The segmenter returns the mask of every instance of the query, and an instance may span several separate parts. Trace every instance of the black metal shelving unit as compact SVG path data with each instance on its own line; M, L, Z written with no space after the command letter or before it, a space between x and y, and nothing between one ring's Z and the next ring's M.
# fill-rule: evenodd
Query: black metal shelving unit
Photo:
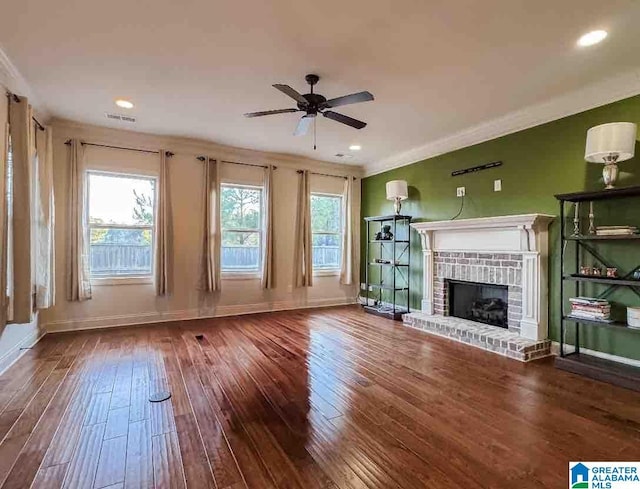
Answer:
M411 216L401 215L390 215L369 217L364 218L366 229L366 240L365 293L366 302L364 308L367 312L397 320L401 320L403 314L409 312L409 291L410 245L411 237L410 228ZM388 240L371 239L386 225L390 225L393 238ZM372 275L378 279L375 283L371 283ZM380 263L376 259L385 261Z
M587 327L606 328L612 331L630 331L640 334L640 329L629 328L625 322L615 321L609 322L573 317L565 313L565 285L574 284L575 296L580 296L585 284L597 284L605 287L597 296L604 299L619 287L626 287L640 297L640 280L633 278L634 272L640 269L640 264L620 277L590 276L578 274L583 256L589 256L604 267L614 266L598 250L594 245L596 241L603 245L608 242L627 241L635 245L639 243L640 235L612 236L590 235L567 235L565 205L594 202L615 199L640 197L640 186L635 186L608 190L555 195L560 205L561 238L560 243L560 271L561 275L560 300L560 354L555 360L556 367L572 372L640 391L640 368L582 353L580 349L580 336L581 328ZM575 324L574 339L574 351L567 353L566 342L567 323ZM570 245L574 246L574 273L565 274L567 249ZM637 248L638 258L640 262L640 248Z

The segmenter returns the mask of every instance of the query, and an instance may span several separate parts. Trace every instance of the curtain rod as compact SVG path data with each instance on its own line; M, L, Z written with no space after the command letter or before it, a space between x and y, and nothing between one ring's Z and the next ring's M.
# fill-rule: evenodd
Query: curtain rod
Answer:
M38 129L42 131L45 131L45 127L34 117L32 117L32 119Z
M6 94L8 98L13 99L13 101L17 103L21 103L21 100L17 95L7 91ZM35 124L39 130L44 131L45 131L45 127L34 117L32 115L32 119Z
M137 148L124 147L118 146L106 145L94 143L81 142L81 145L86 146L91 146L108 148L115 149L131 151L147 153L157 154L161 153L158 151L141 149ZM174 156L174 153L166 150L165 155L169 157ZM67 146L71 144L71 139L64 142Z
M221 163L236 164L236 165L249 166L255 167L268 168L268 165L264 165L248 163L238 162L228 161L224 160L220 160ZM206 156L199 156L195 158L199 160L200 161L205 161ZM272 168L277 169L276 165ZM212 159L216 159L214 158L209 158Z
M331 177L337 178L348 179L351 177L349 176L337 175L321 173L313 172L309 172L310 174L322 176ZM297 173L303 173L304 170L297 170ZM357 177L354 176L350 178L353 178L355 181Z

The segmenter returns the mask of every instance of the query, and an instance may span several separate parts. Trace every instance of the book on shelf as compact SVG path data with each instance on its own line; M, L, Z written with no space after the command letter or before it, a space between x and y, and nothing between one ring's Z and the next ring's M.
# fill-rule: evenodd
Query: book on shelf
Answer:
M637 226L623 225L610 225L608 226L598 226L597 225L596 230L612 230L631 229L638 229Z
M585 320L597 322L600 322L608 324L614 323L614 321L610 319L593 318L575 315L572 313L567 316L571 318L578 320L582 319Z
M594 313L605 314L610 313L611 309L610 306L594 306L596 307L586 306L577 305L573 304L571 309L574 311L581 311L587 313Z
M570 314L583 317L603 318L607 319L611 316L609 312L595 312L572 309Z
M579 304L591 306L596 306L600 305L609 306L610 304L608 300L589 297L580 296L580 297L569 298L569 302L573 304Z
M610 304L607 300L589 297L577 297L569 299L571 307L570 317L598 321L610 322L610 316L611 308Z
M616 236L632 235L640 233L638 227L634 226L597 226L596 229L596 235L603 236Z

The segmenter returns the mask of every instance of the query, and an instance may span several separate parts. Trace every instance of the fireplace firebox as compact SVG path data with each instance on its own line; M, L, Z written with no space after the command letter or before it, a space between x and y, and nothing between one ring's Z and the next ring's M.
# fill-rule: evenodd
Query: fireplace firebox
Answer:
M504 285L499 285L452 280L447 280L449 307L448 306L449 315L508 329L508 287Z

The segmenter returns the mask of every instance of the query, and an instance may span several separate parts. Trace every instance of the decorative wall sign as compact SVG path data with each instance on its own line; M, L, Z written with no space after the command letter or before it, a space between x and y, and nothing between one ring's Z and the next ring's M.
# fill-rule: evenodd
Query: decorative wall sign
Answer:
M454 171L451 173L452 177L459 176L464 174L476 172L484 170L501 166L503 164L502 161L498 161L494 162L465 169L459 170Z

